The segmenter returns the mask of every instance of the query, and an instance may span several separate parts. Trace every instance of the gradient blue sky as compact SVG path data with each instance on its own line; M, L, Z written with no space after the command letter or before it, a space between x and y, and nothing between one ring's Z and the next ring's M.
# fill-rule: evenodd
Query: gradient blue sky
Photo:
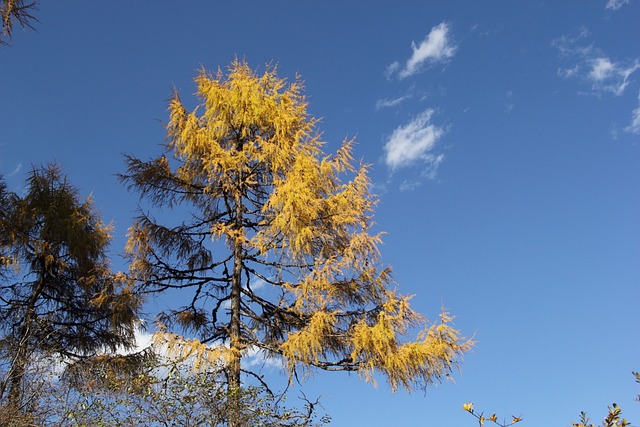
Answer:
M86 196L91 193L104 218L115 223L114 253L120 250L137 201L113 177L124 169L121 153L130 152L144 159L159 153L168 98L173 84L193 106L193 79L198 68L223 69L236 55L263 70L265 62L278 63L280 76L303 75L311 113L319 118L329 152L346 136L357 136L356 156L373 165L372 176L380 201L375 219L379 229L387 232L382 251L404 293L414 294L413 307L435 320L442 304L457 316L455 325L479 341L452 381L430 389L424 394L392 393L382 381L377 390L351 374L318 373L302 386L308 396L323 394L323 404L337 426L473 426L476 421L460 409L467 400L486 411L525 416L522 426L566 426L584 409L596 420L605 415L607 405L616 401L636 424L640 422L640 404L632 401L640 391L630 372L639 369L640 207L640 0L538 1L236 1L41 1L36 32L16 30L12 47L0 46L0 170L13 190L18 191L30 166L57 160Z

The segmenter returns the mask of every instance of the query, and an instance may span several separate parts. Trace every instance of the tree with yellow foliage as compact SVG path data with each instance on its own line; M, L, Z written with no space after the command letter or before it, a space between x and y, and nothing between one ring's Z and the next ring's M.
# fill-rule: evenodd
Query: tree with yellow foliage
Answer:
M195 79L200 106L190 112L175 91L170 101L165 153L146 162L130 155L126 158L128 169L120 178L149 203L148 209L157 208L168 221L181 215L181 220L167 225L142 208L129 231L130 274L139 281L141 293L183 290L189 302L160 314L159 320L170 332L177 326L196 338L172 347L191 348L200 356L210 353L211 361L224 361L230 389L241 387L242 358L258 348L267 357L281 358L290 376L317 368L334 371L357 371L365 380L373 382L376 372L386 377L393 391L400 387L412 390L443 379L472 344L450 325L450 317L444 312L440 323L430 324L410 307L409 298L393 290L390 267L381 267L377 246L382 237L371 230L372 214L376 201L369 191L368 165L354 166L352 154L354 141L346 140L334 155L324 155L316 118L309 117L300 79L289 83L277 76L275 67L267 67L262 75L253 71L246 62L235 60L226 73L201 71ZM416 328L421 329L416 340L405 340L404 335Z

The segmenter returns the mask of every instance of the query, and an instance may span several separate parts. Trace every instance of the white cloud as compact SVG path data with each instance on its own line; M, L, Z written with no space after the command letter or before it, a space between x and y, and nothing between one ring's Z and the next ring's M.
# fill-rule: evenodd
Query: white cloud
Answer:
M611 76L615 69L614 64L607 58L597 58L590 61L591 63L591 70L589 76L592 80L599 81L605 80Z
M442 155L436 156L432 152L437 142L444 133L443 129L432 124L430 120L435 110L431 109L427 109L408 123L395 129L384 146L385 156L385 162L392 171L400 168L409 166L420 162L426 164L428 170L434 170L443 159Z
M256 291L264 287L267 283L264 279L260 278L254 278L249 285L252 290L255 291Z
M636 59L632 61L614 61L592 45L580 45L589 34L585 28L581 28L577 36L562 36L552 41L552 45L557 48L561 56L572 60L572 66L558 69L558 75L563 78L575 78L591 83L591 92L598 95L608 93L618 96L623 94L629 85L631 76L640 68L640 60Z
M265 351L255 346L249 348L244 356L244 360L245 366L250 367L255 367L259 366L269 368L282 369L285 365L284 360L279 357L268 357Z
M558 75L564 78L570 78L577 77L580 71L580 67L581 66L577 65L571 68L563 69L562 68L558 70Z
M632 119L630 125L625 128L625 131L636 134L640 134L640 106L633 110L632 115Z
M136 350L134 351L141 351L149 348L152 344L153 337L153 333L149 333L145 331L138 330L135 332Z
M412 191L421 186L421 182L419 181L408 180L404 180L401 184L399 188L402 192Z
M153 338L154 334L142 329L137 328L134 332L134 339L135 343L133 348L128 350L121 348L116 351L116 354L124 355L136 353L147 349L152 346L153 342ZM141 319L142 325L143 323Z
M451 39L450 34L450 26L444 22L432 28L430 32L422 42L418 46L412 41L412 54L403 67L399 62L395 62L389 65L386 71L387 77L390 77L397 72L398 78L403 79L419 72L426 63L434 63L443 62L451 58L455 54L456 48Z
M397 61L386 67L385 74L388 79L390 79L393 75L395 73L400 69L400 65Z
M585 27L580 27L575 35L564 35L557 38L552 41L552 46L556 48L562 56L576 56L576 55L585 57L591 55L594 49L593 44L583 45L580 44L583 39L587 38L590 34L589 30Z
M596 92L608 92L618 96L623 94L629 84L629 80L633 73L640 69L640 61L636 60L632 63L626 66L621 63L612 62L609 58L600 57L589 61L590 65L590 70L587 78L593 82L593 90Z
M623 6L623 5L627 4L631 1L629 0L608 0L608 1L605 7L607 9L617 10Z
M624 130L627 132L635 134L640 134L640 93L638 97L639 101L639 106L635 109L632 111L632 115L631 122Z
M134 349L130 351L121 351L117 354L130 354L148 349L153 346L153 351L162 359L166 361L172 360L175 361L183 357L182 352L178 356L168 349L168 342L162 339L162 337L156 338L153 333L149 333L144 331L136 331L135 335L136 345ZM247 348L243 356L243 364L248 367L263 366L261 367L281 369L284 365L284 362L280 357L267 355L265 351L255 346ZM194 363L196 355L195 353L184 361L186 364ZM181 345L189 346L193 344L190 339L185 339ZM207 345L206 347L212 350L216 348L216 345ZM224 347L228 347L228 341L219 345ZM221 359L215 363L223 363Z
M381 99L377 101L375 106L376 110L380 110L384 108L394 107L399 105L408 99L411 98L411 95L407 95L399 97L392 99Z
M590 93L599 96L606 94L617 96L623 95L633 81L632 77L640 68L640 59L613 60L591 44L585 45L585 40L589 35L589 31L585 28L581 28L575 36L562 36L552 41L552 46L558 49L561 59L571 60L572 64L568 67L558 69L558 75L563 78L580 80L591 85ZM640 134L640 106L631 112L631 123L623 130L629 133ZM606 8L617 9L629 1L623 0L610 0Z

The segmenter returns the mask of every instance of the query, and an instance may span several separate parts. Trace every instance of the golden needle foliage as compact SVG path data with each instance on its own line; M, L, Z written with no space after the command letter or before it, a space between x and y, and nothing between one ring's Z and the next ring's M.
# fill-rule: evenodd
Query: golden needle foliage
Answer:
M10 44L13 30L13 25L16 21L23 29L28 27L33 29L32 21L38 21L31 13L37 6L36 1L14 0L0 0L0 17L1 21L0 40L0 45Z
M154 207L182 212L184 220L173 225L165 225L142 210L130 231L127 249L131 257L131 273L139 279L145 292L159 292L169 289L191 289L189 303L162 314L161 320L169 329L173 324L194 332L200 342L215 343L243 356L249 348L260 348L270 357L282 357L289 374L313 368L357 371L370 382L378 372L386 376L392 388L413 389L445 378L472 343L451 326L451 317L443 312L440 323L431 325L410 307L409 298L394 291L389 267L381 266L377 247L382 236L371 231L372 215L376 201L369 191L368 166L353 164L353 140L346 140L333 156L324 154L316 119L309 117L300 79L290 82L277 76L275 67L267 67L261 75L253 71L246 62L235 60L226 73L201 71L195 79L200 106L189 111L176 92L170 102L165 155L146 161L128 156L128 171L122 178ZM417 329L422 331L415 340L407 339L406 334ZM263 293L251 288L257 283L263 285Z

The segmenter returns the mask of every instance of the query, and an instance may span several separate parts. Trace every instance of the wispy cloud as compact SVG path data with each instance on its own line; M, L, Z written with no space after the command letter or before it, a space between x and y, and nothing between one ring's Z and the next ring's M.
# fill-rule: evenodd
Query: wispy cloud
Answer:
M640 134L640 93L638 97L639 105L637 108L632 111L632 116L630 124L624 129L627 132L635 134Z
M514 99L514 95L512 90L510 90L505 93L505 97L506 101L505 102L505 110L509 113L511 113L515 107Z
M593 91L598 92L606 92L611 93L617 96L622 95L629 85L630 78L636 71L640 69L640 63L637 59L630 63L624 64L620 62L613 62L609 57L598 57L588 61L589 68L588 77L592 84Z
M625 131L636 134L640 134L640 107L639 105L632 113L632 119L630 125L625 128Z
M441 154L437 156L433 151L438 141L444 133L444 129L431 123L431 118L434 113L434 109L427 109L408 123L395 129L390 136L387 141L384 148L385 154L385 162L392 171L419 163L423 164L431 178L434 176L437 167L445 157Z
M607 9L616 10L620 9L623 5L627 4L631 1L629 0L608 0L608 1L605 7Z
M380 99L376 101L375 108L376 110L380 110L384 108L396 107L397 106L401 104L410 98L411 98L411 95L405 95L403 96L391 99Z
M403 192L413 191L414 190L421 186L422 183L420 181L408 180L404 180L400 185L399 189Z
M588 57L592 55L595 48L594 48L593 44L585 44L585 40L590 34L589 30L585 27L581 27L575 35L563 35L557 38L552 41L552 46L556 48L562 57Z
M450 36L450 26L444 22L432 28L430 32L422 42L418 46L412 41L412 56L405 62L404 66L397 61L391 64L387 67L387 77L390 78L396 74L400 80L420 72L426 64L442 63L454 56L456 47Z
M576 36L562 36L554 40L552 44L559 52L561 56L571 61L571 65L559 68L558 75L564 78L578 79L591 84L591 92L598 95L608 93L618 96L623 94L628 87L632 75L640 69L640 60L613 60L591 44L584 43L589 34L585 28L581 28Z
M12 177L18 174L22 169L22 163L18 163L18 164L12 172L7 175L7 177Z
M615 67L609 58L597 58L590 61L591 63L591 70L589 73L589 77L594 81L602 81L608 79L614 73Z

